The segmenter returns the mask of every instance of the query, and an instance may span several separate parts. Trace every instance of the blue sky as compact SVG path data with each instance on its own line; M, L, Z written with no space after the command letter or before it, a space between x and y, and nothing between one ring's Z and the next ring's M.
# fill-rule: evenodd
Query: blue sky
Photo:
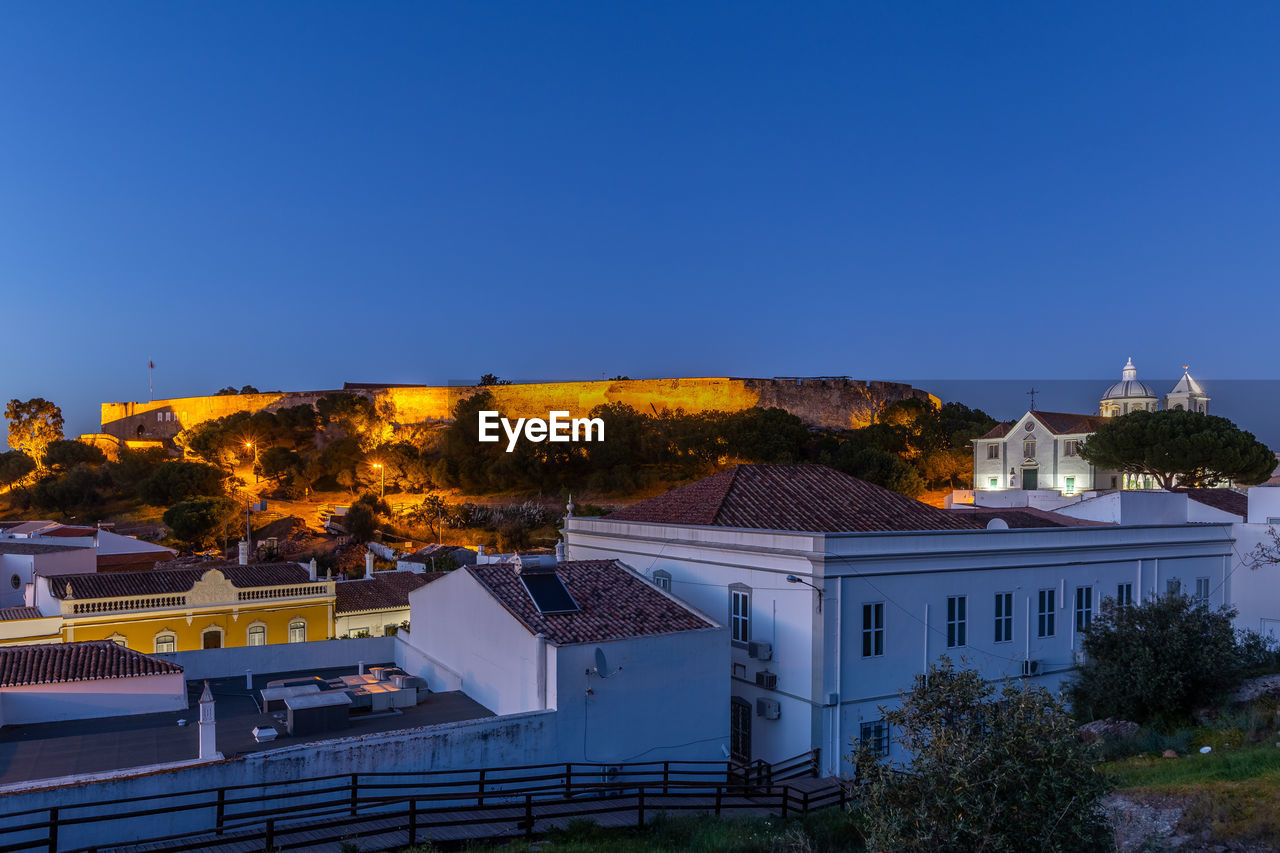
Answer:
M294 389L338 386L343 380L444 383L492 373L531 380L609 376L846 374L866 378L1111 378L1130 355L1148 376L1175 376L1184 361L1202 378L1274 378L1270 336L1280 255L1280 4L926 3L13 3L0 8L0 397L46 396L62 404L72 430L93 428L98 400L146 399L147 359L155 360L157 397L208 393L228 384Z

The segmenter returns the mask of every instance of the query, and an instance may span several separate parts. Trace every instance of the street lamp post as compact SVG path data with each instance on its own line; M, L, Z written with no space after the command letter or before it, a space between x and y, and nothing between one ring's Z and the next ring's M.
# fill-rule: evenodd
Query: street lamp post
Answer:
M255 483L256 485L259 481L257 470L258 458L258 450L255 442L246 441L244 445L246 449L252 449L253 453L253 467L255 479Z
M380 498L385 497L385 471L384 466L380 463L373 463L372 466L380 471Z

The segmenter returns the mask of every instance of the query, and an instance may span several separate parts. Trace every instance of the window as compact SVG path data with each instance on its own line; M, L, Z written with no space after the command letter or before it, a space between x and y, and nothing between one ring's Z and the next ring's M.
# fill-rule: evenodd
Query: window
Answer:
M352 636L355 638L367 638L371 636L370 628L363 628L361 629L357 629Z
M665 591L671 592L672 577L670 573L664 570L658 570L653 573L653 582L659 588Z
M885 756L889 755L890 739L890 732L889 725L884 719L860 723L859 738L860 743L869 746L875 756Z
M747 701L737 697L732 697L731 704L731 718L730 751L732 759L739 762L746 763L751 760L751 735L752 713L751 705Z
M947 598L947 648L966 646L967 620L967 596L955 596Z
M288 627L288 642L293 643L302 642L306 641L306 623L300 620L291 622Z
M1025 458L1034 458L1036 454L1036 441L1033 439L1023 440L1023 454Z
M1210 590L1208 577L1196 578L1195 585L1195 601L1197 605L1207 607L1209 603Z
M876 602L862 605L862 657L880 656L884 654L884 602Z
M248 628L247 643L250 646L265 646L266 630L265 626L260 625L256 625Z
M11 586L14 590L18 590L22 585L21 577L16 573L11 576L10 582Z
M1089 629L1092 619L1092 586L1085 586L1075 588L1075 631L1083 632Z
M127 648L128 644L126 639L122 637L112 637L111 640L118 646L123 648Z
M172 653L176 652L176 637L171 634L166 635L160 635L155 638L155 653L159 654Z
M995 632L994 641L998 643L1003 642L1011 642L1013 638L1013 593L995 593Z
M1056 630L1055 620L1056 614L1056 589L1051 588L1038 590L1038 637L1042 638L1055 636Z
M989 480L989 486L992 488L998 488L998 478L992 476Z
M743 585L737 584L730 586L730 616L731 638L732 642L745 645L750 639L751 590Z
M1075 490L1075 477L1071 476L1065 478L1065 491L1068 493L1073 493Z
M999 443L991 443L987 445L987 459L1000 459L999 447Z
M1166 585L1166 591L1168 595L1173 596L1179 595L1181 592L1181 584L1180 580L1175 578L1167 580Z
M1078 455L1078 440L1065 440L1064 443L1063 455L1067 457L1074 457Z
M1118 607L1131 607L1133 604L1133 583L1120 583L1117 587L1116 601Z
M223 647L223 633L221 628L214 627L205 630L202 634L202 649L215 649Z

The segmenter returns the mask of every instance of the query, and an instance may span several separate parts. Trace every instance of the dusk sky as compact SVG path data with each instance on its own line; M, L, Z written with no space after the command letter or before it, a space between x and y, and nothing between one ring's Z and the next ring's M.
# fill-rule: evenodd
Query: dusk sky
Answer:
M98 401L147 399L147 360L154 360L156 397L197 395L248 382L263 390L339 387L344 380L447 384L489 372L520 379L844 374L862 378L1114 378L1129 355L1148 376L1176 376L1185 361L1200 378L1274 378L1273 318L1280 247L1280 4L674 3L258 4L224 3L5 3L0 10L0 271L4 327L0 397L47 397L63 405L70 432L95 429Z

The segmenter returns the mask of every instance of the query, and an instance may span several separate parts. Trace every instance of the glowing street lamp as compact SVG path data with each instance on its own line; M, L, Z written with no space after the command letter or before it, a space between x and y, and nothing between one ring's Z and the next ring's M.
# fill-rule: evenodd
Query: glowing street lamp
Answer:
M250 449L253 451L253 464L255 479L255 484L259 482L257 473L258 453L256 443L247 440L244 445L247 450Z
M385 497L385 469L381 463L372 463L372 467L378 469L380 473L380 498Z

